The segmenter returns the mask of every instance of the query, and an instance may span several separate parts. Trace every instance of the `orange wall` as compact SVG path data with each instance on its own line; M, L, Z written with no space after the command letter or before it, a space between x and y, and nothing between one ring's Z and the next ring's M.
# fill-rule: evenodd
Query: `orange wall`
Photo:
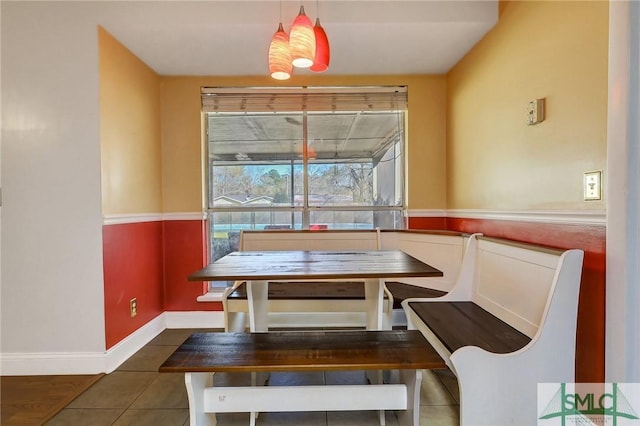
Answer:
M100 126L102 181L102 206L104 215L141 213L160 213L162 209L160 130L160 77L102 28L98 28L99 45L100 105Z
M448 73L447 123L447 209L544 210L604 210L604 201L583 202L583 171L603 170L606 179L606 143L608 32L608 1L514 1L502 4L500 22ZM525 122L527 102L537 98L546 98L546 120L539 124L528 127Z
M280 86L284 85L266 76L258 77L172 77L164 76L162 80L162 147L163 169L163 203L165 212L201 212L204 204L202 121L200 101L200 86L225 87ZM294 77L285 84L292 86L346 86L369 85L407 85L409 102L407 159L408 167L408 205L410 209L443 209L445 205L445 128L446 84L444 76L408 75L404 76L328 76Z
M158 215L162 212L160 138L160 79L154 72L103 29L98 27L99 62L101 162L103 215L108 218L120 215L150 214ZM110 348L164 311L164 291L163 223L159 221L124 223L103 226L103 258L106 348ZM138 315L131 319L129 311L129 300L137 298Z
M500 22L448 73L447 106L447 208L451 210L526 211L604 211L605 201L583 201L582 172L602 169L606 180L606 150L608 31L608 2L600 1L551 2L513 1L501 3ZM605 227L574 224L562 225L450 217L446 219L447 229L472 232L562 248L579 248L585 251L579 306L576 354L576 382L602 382L604 378ZM546 120L539 124L528 127L525 122L527 102L536 98L546 98Z

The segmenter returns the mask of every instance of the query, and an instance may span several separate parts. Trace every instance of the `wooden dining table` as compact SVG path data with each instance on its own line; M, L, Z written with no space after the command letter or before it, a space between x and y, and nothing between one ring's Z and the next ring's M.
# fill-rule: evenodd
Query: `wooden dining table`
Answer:
M441 271L399 250L368 250L358 251L242 251L232 252L188 276L188 281L246 281L250 331L255 332L268 331L268 281L299 282L300 285L313 285L313 281L338 281L347 279L363 281L365 288L365 305L368 330L382 330L384 280L411 277L439 277L444 275Z

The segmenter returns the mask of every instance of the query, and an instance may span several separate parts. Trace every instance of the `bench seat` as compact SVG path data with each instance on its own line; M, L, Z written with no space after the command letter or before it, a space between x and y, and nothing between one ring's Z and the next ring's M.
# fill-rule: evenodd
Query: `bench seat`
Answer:
M362 282L315 282L302 286L296 283L278 282L270 282L268 292L269 299L278 300L300 300L315 299L356 300L360 299L364 300L365 295L364 290L364 286ZM398 282L386 282L385 285L392 295L394 304L393 309L401 309L401 302L407 298L424 297L438 297L446 294L446 292ZM247 300L246 285L243 283L234 289L234 291L227 296L227 300Z
M419 331L395 330L376 331L349 330L345 331L295 331L260 333L194 333L160 367L159 372L184 372L189 404L191 426L216 425L215 412L251 412L250 424L255 426L256 412L374 410L380 411L380 423L384 425L384 410L397 410L399 424L403 426L419 426L420 393L423 369L446 369L445 362ZM390 384L381 383L365 385L265 386L213 386L213 374L220 372L251 372L255 381L257 374L290 371L395 370L399 370L399 382Z
M403 309L401 304L405 299L414 298L433 298L442 296L447 293L444 291L438 290L400 282L392 282L386 281L385 285L393 297L393 309Z
M421 319L451 353L464 346L475 346L493 353L511 353L524 347L531 341L529 337L472 302L459 301L434 303L409 302L408 304Z
M395 330L375 331L353 330L335 331L277 331L265 333L228 333L216 332L194 333L161 365L159 372L255 372L339 370L439 369L446 368L443 360L428 343L419 331Z

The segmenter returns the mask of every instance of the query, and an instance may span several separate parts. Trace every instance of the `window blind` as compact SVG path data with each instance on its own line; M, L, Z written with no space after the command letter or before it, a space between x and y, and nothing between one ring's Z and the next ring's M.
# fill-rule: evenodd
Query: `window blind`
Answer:
M229 88L203 87L201 90L202 112L289 112L314 111L394 111L407 109L407 90L405 86L383 87L320 87L260 88Z

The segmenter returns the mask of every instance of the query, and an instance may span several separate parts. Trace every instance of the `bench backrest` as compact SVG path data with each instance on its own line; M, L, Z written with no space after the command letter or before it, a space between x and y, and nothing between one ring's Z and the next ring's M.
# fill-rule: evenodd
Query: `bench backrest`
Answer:
M529 244L474 235L470 238L457 283L447 297L453 300L470 300L533 339L541 324L551 301L557 280L557 272L561 264L563 251Z
M460 269L468 235L463 233L444 231L385 231L381 232L382 249L388 250L398 249L442 271L444 277L416 278L404 278L402 282L444 291L449 291L455 283Z
M280 230L246 231L241 232L239 249L243 251L252 251L263 250L267 251L276 250L376 250L380 248L380 232L376 229L369 230Z

